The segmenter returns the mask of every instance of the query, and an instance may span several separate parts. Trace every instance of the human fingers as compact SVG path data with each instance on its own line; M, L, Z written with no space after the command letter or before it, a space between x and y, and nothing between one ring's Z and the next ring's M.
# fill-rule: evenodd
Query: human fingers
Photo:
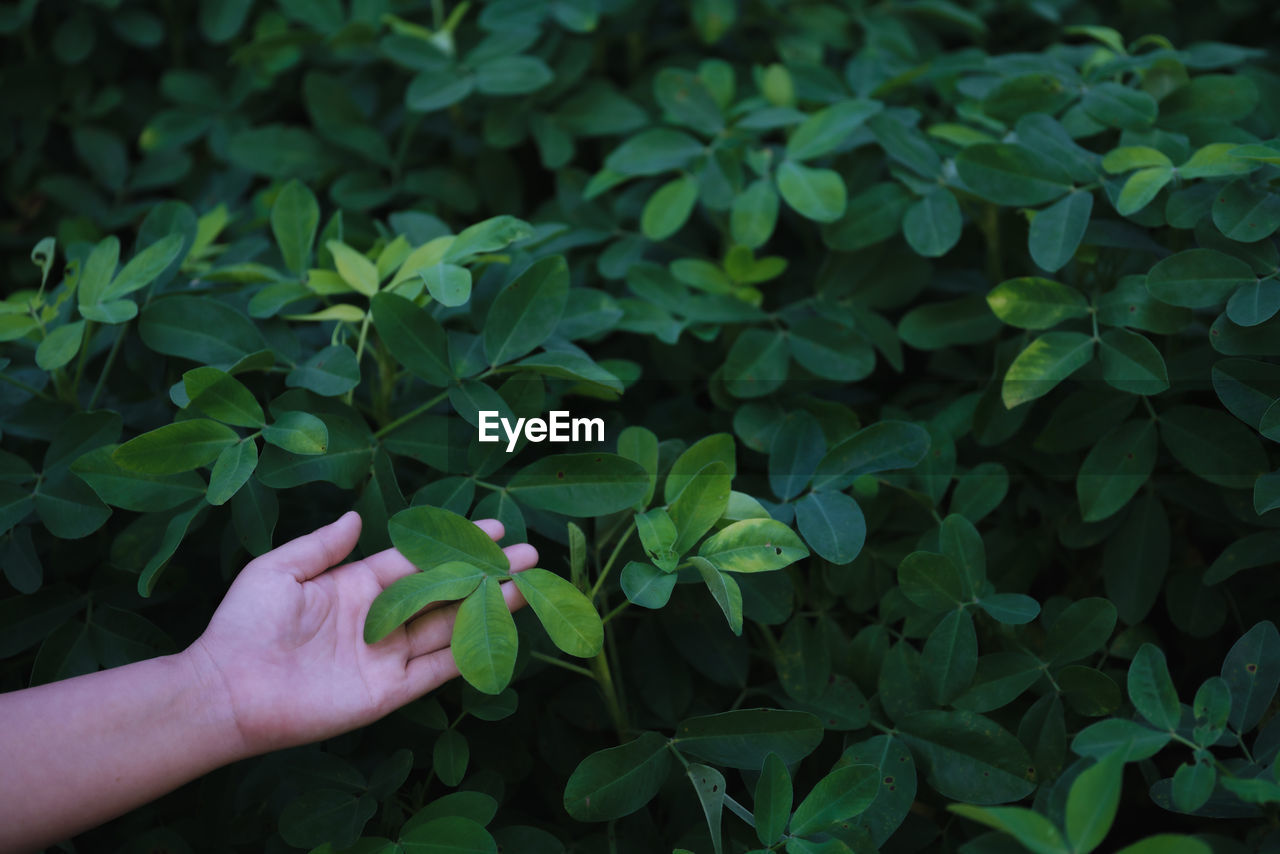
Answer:
M538 554L535 548L527 543L520 543L502 549L507 557L513 572L521 571L536 566L538 559Z
M409 659L429 654L446 647L450 644L459 603L454 602L430 609L420 616L410 621L406 626L407 635L409 643ZM510 611L515 612L527 604L523 595L515 584L509 581L501 584L500 589Z
M489 518L487 519L475 520L474 524L481 528L495 542L501 540L505 533L505 529L502 523L496 519Z
M360 533L362 522L361 517L354 511L348 511L335 521L302 536L296 538L254 559L250 564L290 574L299 582L305 581L340 563L354 549Z

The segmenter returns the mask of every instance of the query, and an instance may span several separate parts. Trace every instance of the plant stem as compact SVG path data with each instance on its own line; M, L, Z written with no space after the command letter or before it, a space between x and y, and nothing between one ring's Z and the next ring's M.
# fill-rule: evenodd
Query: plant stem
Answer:
M96 327L95 321L87 320L83 331L79 358L70 391L70 402L78 406L78 391L88 358L90 346Z
M623 547L629 539L632 533L636 530L634 523L618 541L597 578L589 593L589 598L594 600L603 582L606 578L611 570Z
M32 395L51 402L55 400L55 398L40 390L5 373L0 372L0 379Z
M443 391L425 403L378 429L374 434L374 438L380 438L400 426L432 408L446 397L449 392Z
M630 601L625 600L607 613L602 619L602 623L606 624L612 620L616 616L631 605Z
M625 735L629 728L624 710L619 702L616 689L605 649L603 649L592 659L591 670L602 692L606 706L620 743L625 739Z
M532 651L529 655L533 658L562 668L589 678L595 678L595 674L588 669L538 651Z
M122 344L128 324L122 324L119 330L96 382L86 407L87 410L92 410L104 386L105 380L112 368L116 357Z

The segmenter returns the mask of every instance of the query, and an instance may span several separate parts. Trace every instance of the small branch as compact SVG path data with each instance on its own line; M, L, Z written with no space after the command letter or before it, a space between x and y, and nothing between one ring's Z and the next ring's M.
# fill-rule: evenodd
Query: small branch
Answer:
M588 669L538 651L533 651L529 654L532 658L557 666L588 678L593 678L596 676Z

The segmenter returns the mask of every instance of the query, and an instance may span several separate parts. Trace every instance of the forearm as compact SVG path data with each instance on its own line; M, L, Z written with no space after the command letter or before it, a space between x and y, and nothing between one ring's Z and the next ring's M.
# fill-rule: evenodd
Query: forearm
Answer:
M141 805L209 771L247 755L219 678L194 648L184 653L162 657L0 696L0 852L32 850L73 835Z

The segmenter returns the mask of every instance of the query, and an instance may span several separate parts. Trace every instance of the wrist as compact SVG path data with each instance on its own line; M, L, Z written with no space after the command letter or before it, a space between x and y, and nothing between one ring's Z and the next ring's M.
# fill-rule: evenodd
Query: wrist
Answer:
M251 745L238 718L226 676L204 643L200 637L186 649L174 656L189 682L190 713L201 722L209 736L227 756L227 762L249 757L258 753Z

